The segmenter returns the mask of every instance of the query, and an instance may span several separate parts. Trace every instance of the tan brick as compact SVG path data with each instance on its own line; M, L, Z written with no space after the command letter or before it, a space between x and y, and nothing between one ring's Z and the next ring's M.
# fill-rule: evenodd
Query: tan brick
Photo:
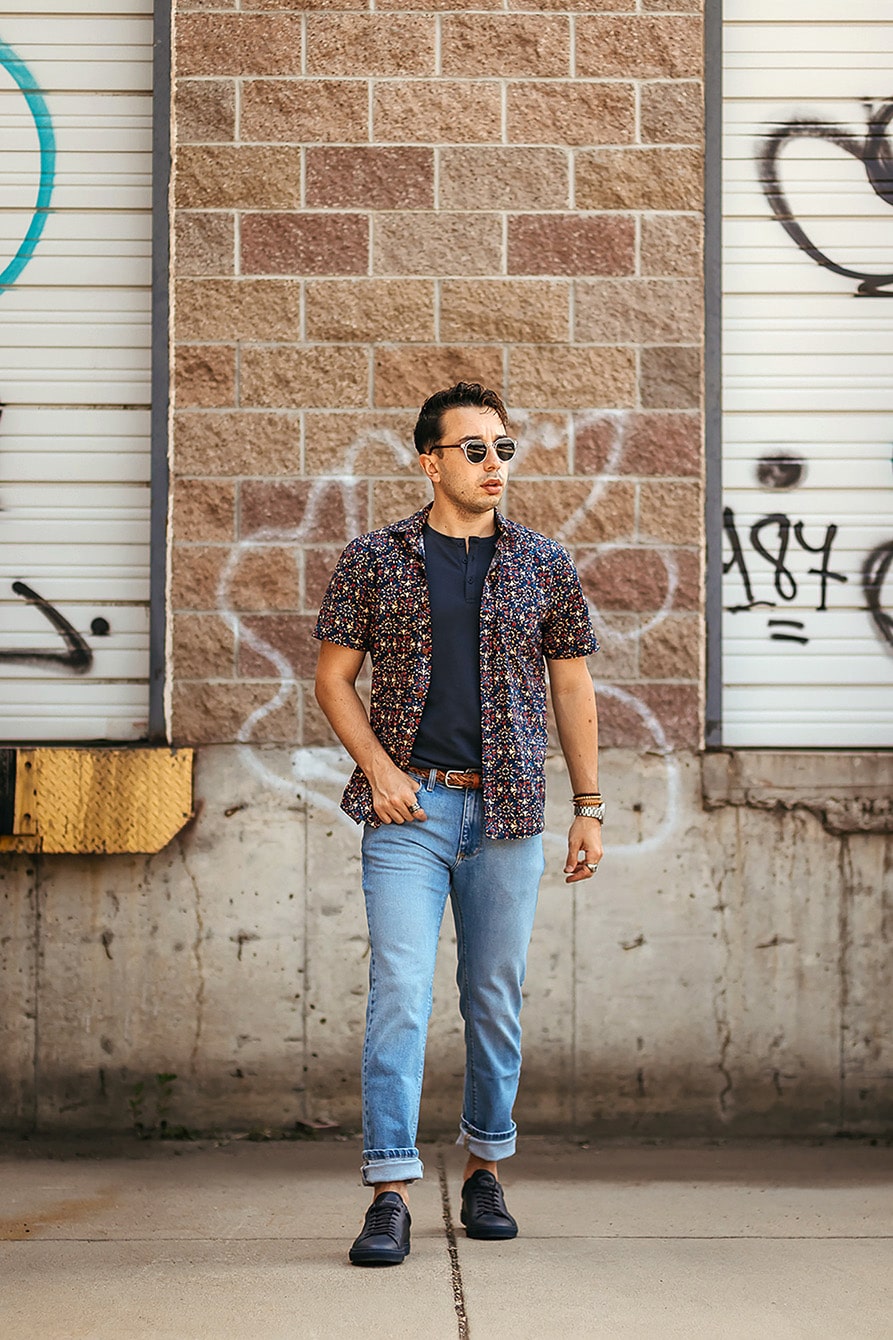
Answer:
M465 209L485 206L492 210L567 210L569 203L569 165L567 153L551 148L492 147L488 148L445 148L440 151L440 208Z
M698 210L703 201L702 157L698 151L692 149L634 148L602 149L578 152L576 162L576 204L579 209L640 210Z
M591 671L597 681L615 681L633 680L638 677L638 647L634 632L639 620L634 616L613 614L608 620L600 616L600 610L593 620L594 630L599 642L599 652L589 660ZM634 636L624 636L632 631Z
M175 404L179 407L219 407L230 406L235 403L235 347L216 345L184 345L177 348L175 354L174 385Z
M642 275L687 277L701 275L703 268L703 220L700 215L692 216L665 214L643 215L641 223L640 262Z
M174 9L178 14L193 11L236 9L238 0L200 0L175 0Z
M367 11L369 6L369 0L250 0L250 8L258 10L307 11L327 11L332 10ZM248 4L242 7L247 8Z
M235 539L235 484L215 480L188 478L177 478L173 487L173 534L178 541L228 541Z
M294 546L280 547L259 544L255 546L246 545L242 548L223 594L225 607L238 611L297 610L300 598L300 581Z
M374 139L378 142L419 143L480 143L499 141L502 136L502 106L501 87L496 81L480 80L460 84L453 80L375 82L373 94L373 117Z
M582 16L576 22L576 72L577 77L654 79L658 78L675 79L698 78L702 70L702 23L692 17L625 15L616 17Z
M308 475L348 475L363 478L415 471L417 455L413 443L413 431L417 412L379 410L372 411L307 412L305 432L306 471Z
M679 412L651 412L627 411L618 416L606 416L577 425L575 435L575 472L586 475L600 474L613 461L612 472L630 475L699 476L701 466L701 423L698 414Z
M245 406L295 408L310 406L342 405L346 407L358 407L368 402L368 353L362 349L317 346L305 349L284 347L249 348L243 349L241 365L240 403Z
M681 13L692 13L701 14L704 10L704 0L642 0L642 7L643 11L661 12L666 11L673 11Z
M176 22L175 44L178 76L183 77L190 75L301 75L302 45L302 20L300 14L275 15L257 14L209 14L180 15Z
M413 514L432 500L432 491L427 481L420 474L419 477L406 480L376 480L373 485L372 526L378 528Z
M460 380L477 381L503 392L503 358L501 349L491 346L454 347L443 345L421 346L378 347L375 352L374 403L376 407L419 407L428 396L438 389L448 387Z
M314 612L318 610L343 548L343 545L329 546L305 547L303 552L304 564L304 609Z
M264 531L291 532L302 545L324 542L346 544L354 535L367 530L368 504L366 483L344 480L318 480L246 480L242 482L240 494L240 536L246 538Z
M502 10L504 0L376 0L376 11L400 10L405 11L415 11L420 10L425 12L475 10L473 11Z
M444 17L441 24L441 67L444 75L480 77L488 53L496 53L499 74L503 77L561 78L570 75L570 23L565 16L459 14Z
M176 154L175 195L177 207L200 209L282 209L299 208L301 201L301 150L294 147L264 146L204 146L184 145Z
M368 218L360 214L314 214L246 213L241 220L241 267L243 274L365 274L368 268L369 226Z
M635 519L635 486L627 481L605 484L595 504L589 505L590 482L580 480L545 480L531 481L517 480L510 483L505 511L511 518L540 532L558 539L565 545L605 542L629 536L632 532Z
M516 479L545 476L566 476L569 472L570 416L566 414L549 414L521 410L510 414L509 431L519 440L519 450L511 467L511 478Z
M507 8L511 11L530 11L534 12L558 10L563 12L578 13L608 12L613 13L636 13L636 0L508 0ZM474 8L485 7L474 5Z
M634 351L626 349L536 345L516 347L510 351L510 403L535 408L563 407L570 408L619 407L634 404L636 376Z
M509 84L507 96L507 125L509 141L514 143L568 145L619 144L631 142L635 139L635 99L633 83L568 81L552 83L528 82Z
M335 148L322 147L307 149L306 197L308 208L390 210L397 209L430 209L434 202L434 154L430 148L398 147L369 147Z
M566 342L569 337L570 315L570 286L569 282L540 280L444 280L441 286L441 338L452 342L475 341L501 341L515 343Z
M512 216L508 220L508 270L510 274L549 274L572 275L597 274L632 274L635 264L635 223L631 216L541 214Z
M615 698L606 693L599 695L599 734L602 747L623 747L643 750L657 747L699 747L700 737L699 693L696 687L685 684L648 684L636 684L635 696L646 711L640 712L627 701ZM655 716L659 724L659 732L651 732L646 713Z
M662 346L643 349L641 356L641 404L643 408L689 409L699 407L701 395L701 352L699 348L680 346Z
M175 683L184 679L232 678L234 671L234 636L228 625L217 614L176 614L173 621L173 678Z
M434 309L435 294L433 281L400 279L386 280L326 280L308 281L306 287L306 336L308 340L361 341L431 341L435 338Z
M175 327L177 340L297 340L300 335L300 282L295 280L266 279L256 280L247 279L217 280L185 279L178 282L175 291Z
M701 339L703 327L703 308L701 286L696 280L627 279L579 279L575 285L575 308L574 337L577 341L599 343L647 343L692 342Z
M433 75L435 71L435 24L432 16L356 15L310 15L307 20L307 71L308 75L389 76Z
M256 646L251 645L252 636L283 658L289 668L288 678L307 678L315 673L318 646L312 635L315 619L311 616L296 614L251 615L242 620L243 634L240 638L237 666L239 676L252 679L259 678L280 679L280 671L274 659Z
M226 546L211 546L183 545L175 541L171 548L171 605L174 610L214 611L218 608L217 592L220 576L230 552Z
M234 215L226 213L193 212L177 211L175 218L175 272L184 276L215 275L232 275L235 267Z
M654 144L669 143L699 145L703 142L704 128L703 90L700 82L668 82L644 83L641 88L641 138L643 142Z
M400 212L377 214L373 229L373 268L376 274L427 275L489 275L499 271L502 263L502 220L495 213L420 213Z
M268 683L186 683L174 685L172 708L172 729L175 742L180 745L235 742L253 714L276 700L275 686ZM290 686L280 706L264 714L251 725L249 739L257 743L297 744L299 727L297 686Z
M702 502L700 484L696 482L642 481L640 485L639 520L639 533L644 538L662 540L675 544L695 544L700 541L703 531Z
M650 615L662 609L670 591L670 571L677 558L656 547L630 545L599 550L577 552L578 571L584 592L599 610L637 612Z
M282 141L305 144L316 142L341 142L367 139L369 128L367 88L361 81L265 79L245 82L242 91L240 126L241 138L247 141Z
M640 673L644 679L699 680L701 671L700 650L702 621L698 615L673 615L665 618L653 628L642 634L640 646Z
M219 476L264 475L294 475L299 471L301 456L301 428L299 414L282 412L231 411L223 413L177 413L174 417L174 461L178 472Z
M175 83L174 113L177 143L202 142L232 142L235 135L235 80L190 80L178 79Z

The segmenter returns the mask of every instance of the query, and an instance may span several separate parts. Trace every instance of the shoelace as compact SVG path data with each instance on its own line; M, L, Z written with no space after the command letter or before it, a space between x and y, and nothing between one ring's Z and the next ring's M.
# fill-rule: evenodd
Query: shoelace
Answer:
M390 1203L383 1203L383 1198L377 1198L370 1207L367 1233L371 1235L387 1234L396 1240L398 1239L397 1222L401 1214L403 1206Z
M501 1187L497 1181L490 1182L481 1180L477 1185L475 1191L476 1209L481 1213L505 1215L506 1211L503 1204Z

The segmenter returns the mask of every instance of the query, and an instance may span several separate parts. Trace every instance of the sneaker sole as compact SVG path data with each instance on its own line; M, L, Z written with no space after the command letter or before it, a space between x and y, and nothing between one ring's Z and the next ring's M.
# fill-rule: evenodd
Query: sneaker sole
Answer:
M518 1236L518 1228L505 1230L495 1229L489 1229L483 1230L471 1228L465 1224L466 1237L479 1240L511 1240Z
M391 1251L369 1252L362 1250L356 1251L352 1248L349 1254L349 1259L352 1264L359 1266L379 1267L384 1266L390 1266L402 1264L411 1251L408 1245L404 1252L397 1248Z

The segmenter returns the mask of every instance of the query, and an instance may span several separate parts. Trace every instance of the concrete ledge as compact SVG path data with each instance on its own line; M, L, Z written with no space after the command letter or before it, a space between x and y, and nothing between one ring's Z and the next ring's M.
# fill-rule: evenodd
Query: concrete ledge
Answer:
M861 753L797 751L727 751L706 752L702 759L702 792L705 809L711 810L733 805L766 810L804 809L814 814L828 832L836 835L862 833L893 833L893 752Z

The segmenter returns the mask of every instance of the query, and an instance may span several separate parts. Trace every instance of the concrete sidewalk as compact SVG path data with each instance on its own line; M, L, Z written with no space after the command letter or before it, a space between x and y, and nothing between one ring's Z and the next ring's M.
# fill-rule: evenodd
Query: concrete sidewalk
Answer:
M602 1340L745 1340L890 1340L893 1335L893 1149L858 1143L813 1145L591 1146L531 1139L503 1173L509 1205L521 1224L521 1237L510 1243L469 1242L457 1220L463 1154L449 1145L425 1147L426 1178L412 1192L412 1253L403 1267L361 1270L348 1265L346 1251L360 1224L368 1193L358 1184L358 1143L144 1142L129 1139L84 1145L8 1140L0 1150L0 1334L12 1340L455 1340Z

